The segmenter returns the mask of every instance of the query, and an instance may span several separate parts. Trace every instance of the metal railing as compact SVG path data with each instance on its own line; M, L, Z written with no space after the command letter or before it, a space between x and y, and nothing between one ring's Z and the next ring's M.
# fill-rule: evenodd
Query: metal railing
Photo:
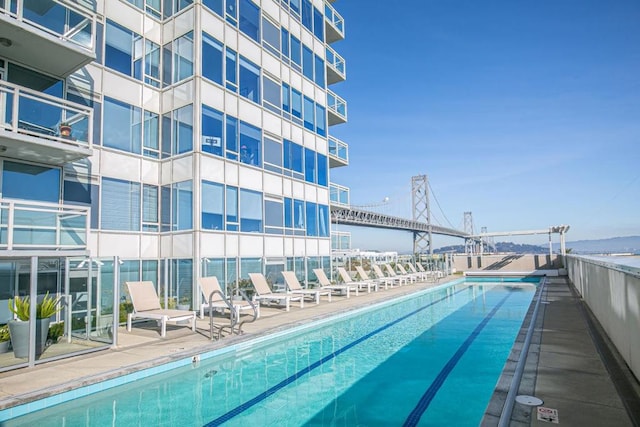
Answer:
M350 202L349 201L349 188L332 183L330 185L330 201L332 205L349 206Z
M325 2L325 17L328 22L344 37L344 22L342 16L327 2Z
M327 65L331 67L335 72L339 74L346 80L346 67L345 60L331 48L328 45L326 48L326 61Z
M329 156L333 157L348 163L349 159L348 158L348 145L334 137L330 136L328 138L328 150Z
M34 249L71 249L86 250L88 234L90 229L90 208L69 206L59 204L6 200L0 199L0 249L7 250Z
M0 2L0 11L35 28L43 31L60 39L74 44L91 52L95 50L94 41L96 22L95 15L71 2L62 0L41 0L35 1L13 0Z
M327 105L329 110L341 117L346 121L347 117L347 106L346 101L330 90L327 90Z
M53 140L74 146L91 147L92 143L92 118L93 110L78 104L7 82L0 82L0 128L9 131Z

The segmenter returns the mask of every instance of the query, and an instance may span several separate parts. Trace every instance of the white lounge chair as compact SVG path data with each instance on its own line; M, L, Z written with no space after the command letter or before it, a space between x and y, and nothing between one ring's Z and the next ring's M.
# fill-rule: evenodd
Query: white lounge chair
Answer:
M427 279L433 282L440 280L438 279L444 276L439 270L438 272L432 271L428 271L419 263L415 264L421 273L422 272L426 274Z
M284 302L286 311L290 311L290 301L300 301L300 308L304 308L304 298L300 295L293 295L290 293L282 293L280 292L276 293L272 292L263 274L259 273L249 273L250 279L255 289L256 293L253 297L253 301L263 301L261 300L271 301L275 300L280 302Z
M195 311L171 309L162 309L159 298L152 282L148 281L142 281L140 282L125 282L133 305L133 313L128 313L127 320L127 331L131 332L132 319L146 319L155 320L161 323L161 337L166 337L166 323L169 321L179 321L190 320L192 331L196 332L196 315Z
M400 285L402 284L402 281L397 278L391 277L386 276L383 272L379 265L373 264L372 268L376 277L376 279L386 281L389 285L393 286L397 284Z
M385 289L389 289L388 288L389 281L385 280L379 280L370 278L368 274L362 266L355 266L358 277L359 275L360 281L355 282L362 287L366 286L369 294L372 286L374 287L375 291L379 291L379 286L381 283L385 285Z
M404 266L396 262L396 266L399 271L401 276L407 277L410 282L417 282L419 279L419 275L414 273L410 273L405 270Z
M312 296L314 299L316 304L320 304L320 297L325 294L328 298L328 301L331 302L331 290L324 290L320 288L308 289L302 288L302 287L293 271L282 271L283 276L287 287L288 287L291 294L296 294L304 296Z
M326 289L334 291L346 291L346 297L350 299L350 293L352 290L355 291L356 296L358 296L359 287L355 284L344 283L346 284L332 284L323 269L314 269L313 271L318 279L321 289Z
M384 264L384 267L387 272L388 277L392 278L393 280L397 280L402 286L402 284L406 284L409 282L409 278L405 276L403 276L396 274L395 270L388 264Z
M223 311L230 308L223 300L222 294L223 296L224 294L216 276L214 276L200 278L198 281L204 300L200 307L200 317L203 318L205 309L217 309ZM248 301L240 300L232 300L231 302L238 320L242 311L249 310L253 310L253 308ZM259 302L255 301L257 311L256 316L260 317ZM211 296L211 304L209 302Z

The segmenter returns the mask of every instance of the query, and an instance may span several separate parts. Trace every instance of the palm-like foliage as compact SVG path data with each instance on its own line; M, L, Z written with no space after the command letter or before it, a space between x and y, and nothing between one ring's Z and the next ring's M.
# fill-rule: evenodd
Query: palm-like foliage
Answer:
M61 310L60 303L60 299L55 299L47 293L42 301L37 304L36 309L36 319L42 319L49 318ZM15 314L18 319L24 321L28 321L30 317L30 299L28 296L24 297L17 296L13 299L9 299L8 305L11 312Z

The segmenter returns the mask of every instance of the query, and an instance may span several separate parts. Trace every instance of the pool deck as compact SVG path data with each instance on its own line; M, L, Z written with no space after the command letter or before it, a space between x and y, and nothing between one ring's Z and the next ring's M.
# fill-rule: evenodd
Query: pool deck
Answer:
M186 326L168 326L166 338L162 339L154 322L135 326L130 334L122 327L119 331L119 347L43 364L32 368L0 373L0 409L9 408L123 375L217 349L380 302L426 289L456 278L450 277L437 283L419 283L350 297L335 296L330 304L324 296L319 306L308 301L302 310L293 302L290 313L281 308L262 306L260 320L245 325L243 335L226 337L218 341L209 341L208 319L199 320L195 334ZM611 358L601 356L595 341L580 301L572 292L565 278L552 278L546 287L536 325L536 331L528 356L520 394L533 395L543 400L546 408L557 409L560 424L574 426L632 426L639 419L629 415L603 360L611 364ZM483 421L483 425L496 425L510 381L509 369L517 362L519 342L515 344L512 354ZM516 403L510 426L543 425L549 423L536 420L536 409ZM631 391L627 388L623 395L628 407L640 406L638 398L638 383L631 377ZM622 373L631 376L623 367Z

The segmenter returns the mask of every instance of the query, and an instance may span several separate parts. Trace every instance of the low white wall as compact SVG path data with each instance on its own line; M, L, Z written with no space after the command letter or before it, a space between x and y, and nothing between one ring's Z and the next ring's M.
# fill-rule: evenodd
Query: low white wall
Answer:
M613 266L598 261L576 256L567 256L565 262L569 277L616 347L636 377L640 379L640 276L618 269Z

